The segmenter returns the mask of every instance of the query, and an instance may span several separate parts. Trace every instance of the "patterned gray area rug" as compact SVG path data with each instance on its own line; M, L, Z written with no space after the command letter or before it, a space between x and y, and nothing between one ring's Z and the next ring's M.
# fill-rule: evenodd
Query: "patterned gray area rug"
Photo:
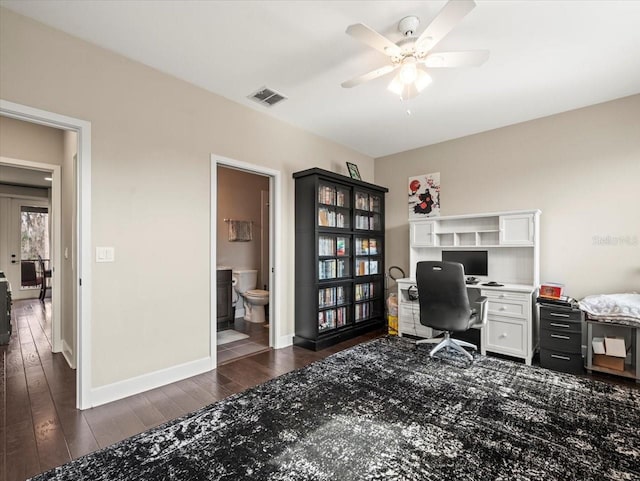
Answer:
M278 481L421 480L640 480L640 389L609 384L479 355L471 366L453 359L429 359L427 346L416 347L408 340L384 337L350 349L216 403L177 420L131 438L33 478L39 480L269 480Z

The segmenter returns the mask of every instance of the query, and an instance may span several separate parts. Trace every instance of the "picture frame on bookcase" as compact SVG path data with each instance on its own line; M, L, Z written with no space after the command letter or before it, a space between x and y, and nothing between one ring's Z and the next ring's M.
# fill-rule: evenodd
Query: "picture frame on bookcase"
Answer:
M354 179L358 180L362 180L360 175L359 170L357 165L349 162L346 162L347 167L351 178Z

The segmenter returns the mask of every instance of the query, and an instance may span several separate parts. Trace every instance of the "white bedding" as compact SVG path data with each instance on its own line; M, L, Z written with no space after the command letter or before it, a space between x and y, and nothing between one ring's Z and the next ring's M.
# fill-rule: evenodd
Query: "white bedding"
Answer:
M589 318L601 321L632 325L640 327L640 294L635 293L596 295L588 296L578 302L580 309L587 313Z

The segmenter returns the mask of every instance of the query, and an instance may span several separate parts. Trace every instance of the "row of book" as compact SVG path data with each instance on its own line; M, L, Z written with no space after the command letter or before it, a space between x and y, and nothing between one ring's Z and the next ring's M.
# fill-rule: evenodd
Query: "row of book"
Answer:
M331 307L337 305L343 304L345 301L345 293L344 286L339 286L335 287L325 288L319 290L319 308Z
M343 256L347 255L347 248L346 250L347 239L343 237L339 237L335 238L333 237L319 236L319 243L318 254L321 256L333 256L331 255Z
M336 205L342 207L347 207L348 196L348 192L339 189L337 190L331 186L321 185L318 190L318 201L320 204L331 205Z
M373 298L377 293L373 282L368 283L361 283L355 285L355 297L356 301L364 300Z
M371 260L366 258L364 259L356 259L356 275L361 276L378 274L378 260Z
M322 227L334 227L343 228L348 227L348 223L344 223L348 219L343 213L334 211L327 208L318 208L318 225Z
M355 208L361 210L365 210L375 212L380 212L380 197L363 193L356 192L355 201Z
M345 307L323 311L320 311L318 315L318 331L324 331L330 329L338 328L344 326L347 321L347 311Z
M368 319L371 315L371 305L368 301L364 303L358 304L355 305L355 318L356 322Z
M356 241L356 255L377 255L378 253L377 239L362 239L358 238Z
M379 229L379 222L376 216L356 215L355 218L355 225L356 229L367 230L375 230Z
M346 277L347 273L346 268L347 264L345 260L327 259L329 260L319 260L319 267L318 276L319 280L321 280Z

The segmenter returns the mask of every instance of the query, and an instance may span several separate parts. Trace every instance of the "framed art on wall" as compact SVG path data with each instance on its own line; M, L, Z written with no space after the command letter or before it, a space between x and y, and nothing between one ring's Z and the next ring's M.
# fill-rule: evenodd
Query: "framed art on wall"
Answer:
M428 217L440 216L440 173L424 174L408 178L408 199L409 219L420 219Z

